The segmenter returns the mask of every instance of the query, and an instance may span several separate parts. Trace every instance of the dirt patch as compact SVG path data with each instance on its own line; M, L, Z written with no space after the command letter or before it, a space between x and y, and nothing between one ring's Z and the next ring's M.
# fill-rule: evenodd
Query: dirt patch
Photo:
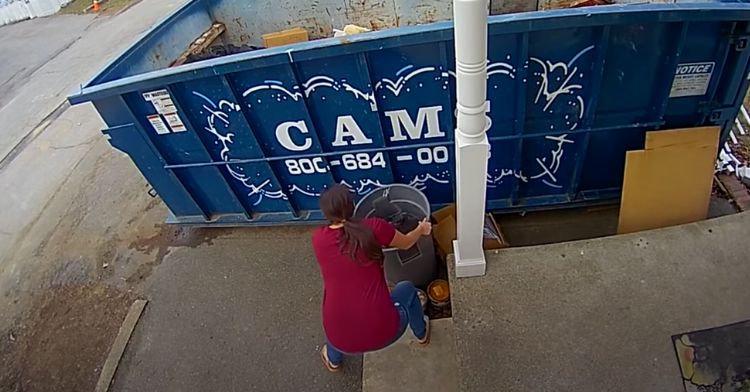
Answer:
M151 255L154 254L154 260L140 265L134 274L127 278L125 282L132 283L140 281L150 276L156 266L160 265L171 249L177 247L187 247L194 248L204 244L209 245L213 244L214 239L231 234L235 230L232 228L203 228L183 227L164 224L156 225L157 231L153 236L141 238L130 243L128 249Z
M101 286L83 285L50 288L41 294L25 321L20 322L11 330L0 336L0 387L2 391L24 392L93 391L111 345L130 306L135 298L132 294Z

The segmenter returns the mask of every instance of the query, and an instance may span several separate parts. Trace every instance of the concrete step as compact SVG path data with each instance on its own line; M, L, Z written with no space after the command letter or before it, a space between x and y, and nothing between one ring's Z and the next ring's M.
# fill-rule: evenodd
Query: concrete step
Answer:
M431 340L429 345L425 347L419 346L416 339L409 330L394 344L385 349L364 355L363 366L363 381L362 392L424 391L437 392L458 392L458 370L455 352L454 329L452 319L431 320Z

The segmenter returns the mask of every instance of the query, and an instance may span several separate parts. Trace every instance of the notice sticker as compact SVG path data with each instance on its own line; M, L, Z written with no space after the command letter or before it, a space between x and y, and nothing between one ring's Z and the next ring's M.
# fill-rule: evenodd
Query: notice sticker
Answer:
M151 115L146 117L149 121L157 134L160 135L169 134L170 132L168 128L162 119L160 115Z
M177 112L176 106L174 104L168 91L163 89L145 93L141 94L145 100L152 103L158 114L162 114L173 113Z
M187 131L186 127L177 113L170 113L164 114L164 117L171 128L173 132L177 133L179 132L183 132Z
M152 101L165 98L170 98L170 95L168 91L164 89L160 90L158 90L150 92L143 93L143 98L147 101Z
M672 98L694 96L701 96L706 94L710 83L715 64L714 62L705 62L703 63L691 63L679 64L676 69L675 75L669 97Z

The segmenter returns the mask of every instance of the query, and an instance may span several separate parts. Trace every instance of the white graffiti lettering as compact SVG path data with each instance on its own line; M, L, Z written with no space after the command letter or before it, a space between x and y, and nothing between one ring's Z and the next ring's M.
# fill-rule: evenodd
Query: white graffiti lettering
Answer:
M217 138L217 143L222 143L222 149L220 152L220 156L223 161L229 162L230 147L233 142L234 133L229 133L223 134L215 128L215 122L218 117L228 128L230 124L228 112L240 112L240 105L225 100L221 100L218 105L205 95L194 90L192 94L204 100L209 106L203 105L204 110L201 114L208 113L206 120L207 125L204 129L209 132ZM225 167L228 173L236 180L250 190L248 197L258 196L252 204L255 206L259 205L265 197L271 199L279 199L286 200L288 199L282 190L270 190L274 185L270 179L263 180L260 184L254 184L249 176L243 173L243 167L233 168L231 164L227 163Z
M417 75L429 72L433 72L437 68L430 66L421 68L414 70L404 76L403 74L407 71L413 68L413 65L407 65L396 73L397 80L395 81L385 78L375 84L375 91L384 88L390 91L396 96L399 96L402 90L408 81Z
M292 194L296 192L309 197L313 197L315 198L320 197L321 193L319 192L313 191L309 185L307 186L308 190L303 189L296 185L297 184L292 184L289 188L289 193Z
M347 154L343 155L341 161L345 169L349 171L360 170L368 170L377 167L386 168L386 161L382 152L380 152L371 157L368 153Z
M410 140L420 140L426 123L428 132L423 137L430 138L444 137L446 133L440 130L439 118L438 113L443 110L442 106L427 107L419 108L416 121L412 122L411 118L406 110L398 110L385 112L385 115L390 118L393 131L393 135L389 140L393 142L408 140L404 133L404 129Z
M246 97L258 91L267 90L274 90L279 91L283 93L287 96L297 102L301 97L302 99L302 94L298 92L292 92L283 86L282 82L274 80L266 80L264 84L262 84L248 88L247 90L243 92L242 96ZM299 87L294 86L295 91Z
M437 178L430 173L425 173L421 175L416 175L409 183L409 185L417 189L421 190L425 190L429 182L434 182L442 185L449 184L449 180L441 178ZM449 171L445 171L441 174L446 177L449 175Z
M418 149L416 152L417 160L420 164L425 165L430 165L434 163L439 164L443 164L449 162L449 154L447 146L436 146L438 147L431 148L427 147Z
M531 179L539 179L546 176L549 179L543 179L542 182L551 187L556 188L562 188L562 186L557 184L558 181L555 175L559 169L562 157L564 152L563 145L567 143L574 144L573 140L567 139L567 134L557 136L547 136L544 138L557 142L557 148L551 151L551 159L549 164L546 163L546 157L542 159L536 157L536 161L542 169L542 172L536 175L531 177Z
M389 93L397 98L430 84L429 77L440 83L445 91L450 85L450 77L455 77L455 72L438 66L423 66L405 65L391 78L382 78L363 89L354 86L345 80L325 75L316 75L297 86L286 86L279 80L266 80L262 83L245 89L241 96L248 98L253 94L265 94L247 100L247 107L242 108L229 100L220 99L218 105L198 92L193 93L206 101L202 112L206 118L205 130L216 137L222 159L228 162L235 133L218 131L230 126L229 113L255 109L254 105L268 102L265 95L270 94L272 99L279 102L297 102L308 99L326 101L326 96L335 92L350 94L358 100L368 101L373 112L378 110L375 93L382 99L389 99ZM564 121L564 129L573 131L583 126L587 107L584 95L583 73L579 69L588 69L575 63L595 46L588 46L577 53L567 62L531 57L522 65L526 68L539 66L533 76L529 70L529 78L538 77L538 90L533 103L549 114L559 113L559 120ZM436 105L418 108L417 113L403 109L390 110L382 113L389 121L392 131L388 137L390 142L402 142L446 137L446 131L441 129L440 114L444 107ZM558 145L551 152L551 156L534 158L541 171L530 177L520 170L496 169L494 175L487 174L488 185L496 185L510 177L522 182L539 181L551 187L560 188L559 173L565 145L575 143L565 135L544 137ZM314 144L314 136L305 120L284 121L275 128L275 136L280 146L289 151L296 152L308 151ZM326 128L335 131L331 147L342 147L373 144L373 138L364 133L357 120L357 114L342 114L336 118L335 127ZM385 166L384 154L355 153L343 154L339 160L329 160L331 166L342 165L345 170L366 170ZM448 148L438 147L421 148L409 154L399 154L394 158L398 162L416 161L423 166L450 162ZM290 174L313 174L331 171L323 157L305 160L299 159L284 160ZM507 61L489 62L487 69L487 80L497 75L514 80L518 74L508 55ZM448 179L432 173L423 173L408 181L423 188L427 183L448 184ZM687 64L676 69L677 74L711 72L711 64ZM310 185L291 184L287 192L313 196L320 194ZM356 190L378 186L375 179L363 179L351 188ZM486 132L492 127L489 100L486 107L487 119ZM233 166L229 172L242 178L243 174ZM562 99L570 106L561 110L557 104ZM549 130L561 129L559 124L550 122ZM268 188L263 181L258 189ZM497 78L494 88L498 88Z
M529 179L534 180L539 180L546 185L555 188L562 188L562 185L557 184L558 180L556 175L560 168L564 151L564 144L574 144L573 140L568 139L568 134L557 136L545 136L545 139L557 142L557 147L550 152L551 158L549 164L546 157L534 159L542 170L540 173L530 177L526 177L521 171L515 171L511 169L495 169L499 174L495 176L487 173L487 182L489 187L495 187L501 184L505 177L514 177L525 183L529 183Z
M574 90L579 90L584 88L581 84L569 84L572 78L577 74L578 68L572 65L583 55L595 47L592 45L578 52L568 63L558 62L553 64L549 60L545 61L535 57L531 57L530 60L536 62L543 68L540 74L541 80L540 84L534 103L537 104L543 95L545 99L545 105L542 111L546 111L560 94L573 94ZM550 91L550 80L551 74L557 69L561 69L565 79L557 88ZM583 118L583 104L579 109L579 118Z
M336 131L336 136L332 146L338 147L350 145L369 144L373 143L372 139L368 138L361 129L355 120L353 116L349 115L344 116L340 116L337 118ZM351 142L344 139L351 138Z
M379 180L375 180L367 178L363 178L358 180L358 185L356 190L355 188L344 180L341 180L340 183L346 187L347 187L350 192L355 193L359 195L363 195L367 194L376 189L380 188L384 186Z
M276 127L275 135L280 145L290 151L305 151L312 147L312 138L306 136L304 143L300 145L294 143L291 137L290 131L292 128L297 129L300 133L305 134L310 133L304 121L300 120L301 121L291 121L283 123Z
M290 159L284 161L288 171L292 175L312 174L319 173L327 173L327 165L322 157L317 157L313 158Z

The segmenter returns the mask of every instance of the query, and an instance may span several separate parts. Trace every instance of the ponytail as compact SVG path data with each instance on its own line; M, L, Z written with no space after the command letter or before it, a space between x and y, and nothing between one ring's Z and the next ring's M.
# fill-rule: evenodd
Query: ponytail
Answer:
M354 260L364 264L368 264L373 261L378 264L382 264L384 257L382 249L372 229L360 220L352 219L342 221L343 225L339 235L339 246L342 253L347 254ZM360 250L364 253L366 260L360 260Z
M366 264L372 261L382 265L384 257L382 249L372 229L361 220L353 218L355 208L353 199L349 190L341 184L335 184L323 192L319 200L321 211L328 221L333 224L342 223L343 227L339 230L338 244L341 252L348 255L354 260ZM366 260L360 259L363 254Z

